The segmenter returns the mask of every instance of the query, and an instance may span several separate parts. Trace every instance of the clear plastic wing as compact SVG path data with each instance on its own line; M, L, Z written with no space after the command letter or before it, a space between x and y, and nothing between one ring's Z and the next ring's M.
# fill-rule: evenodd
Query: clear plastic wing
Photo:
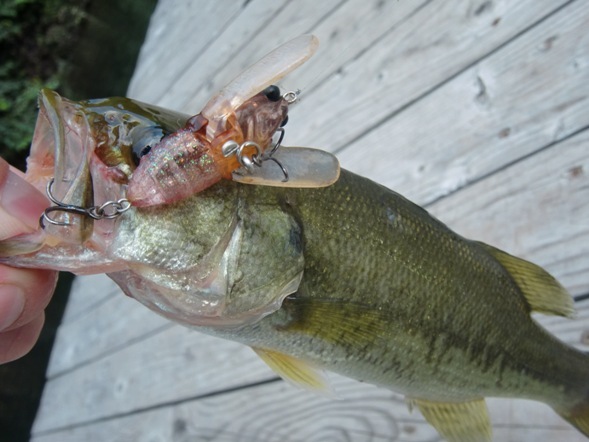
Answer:
M248 99L279 80L308 60L315 52L318 46L318 39L312 35L302 35L283 44L244 71L214 96L206 104L201 113L206 119L213 120L236 109Z

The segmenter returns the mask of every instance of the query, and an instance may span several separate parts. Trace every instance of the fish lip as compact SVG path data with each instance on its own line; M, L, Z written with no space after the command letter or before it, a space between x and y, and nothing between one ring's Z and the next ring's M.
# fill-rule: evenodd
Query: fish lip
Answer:
M46 192L52 201L82 208L92 207L93 203L92 178L90 171L89 158L95 143L90 134L90 127L83 105L61 97L54 91L44 89L39 92L39 111L27 166L26 179L41 191ZM67 242L82 242L92 234L92 219L78 214L56 211L51 213L51 219L65 225L55 225L45 222L43 226L46 232ZM48 187L52 179L53 185Z
M56 199L62 202L83 207L93 202L87 195L74 191L82 182L91 180L88 159L94 143L90 136L89 124L82 105L61 97L55 92L44 88L39 94L39 112L26 175L33 180L39 177L44 189L49 179L54 178L53 193ZM34 164L39 157L43 160L43 164Z

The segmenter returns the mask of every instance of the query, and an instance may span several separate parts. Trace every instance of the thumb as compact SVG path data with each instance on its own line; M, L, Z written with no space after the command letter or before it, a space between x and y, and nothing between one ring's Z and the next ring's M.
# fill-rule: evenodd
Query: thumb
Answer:
M39 227L39 218L44 209L48 207L49 202L41 192L25 180L21 172L11 167L4 159L0 158L0 239L8 238L16 235L33 231Z

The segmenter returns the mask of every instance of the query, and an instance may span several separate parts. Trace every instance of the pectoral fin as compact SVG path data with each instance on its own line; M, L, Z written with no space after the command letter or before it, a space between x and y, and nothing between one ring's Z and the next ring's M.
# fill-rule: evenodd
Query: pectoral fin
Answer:
M542 313L568 317L573 317L575 313L574 302L571 296L561 284L552 276L542 268L529 262L513 256L505 252L483 243L479 243L496 259L497 259L510 274L517 285L518 285L533 311Z
M436 428L440 435L450 442L490 442L492 433L486 405L484 399L480 399L466 402L436 402L420 399L410 399L410 404L416 406L430 424Z
M252 348L258 355L269 367L286 381L299 387L309 390L317 391L325 393L330 393L331 391L323 373L321 371L307 363L298 359L278 352L257 348Z

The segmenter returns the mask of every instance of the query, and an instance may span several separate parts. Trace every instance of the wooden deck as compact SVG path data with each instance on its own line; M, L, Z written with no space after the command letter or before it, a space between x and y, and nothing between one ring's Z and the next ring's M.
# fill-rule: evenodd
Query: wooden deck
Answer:
M574 320L538 316L542 323L568 343L589 351L589 24L589 2L556 0L432 1L257 0L234 2L159 0L129 91L130 97L195 114L208 98L241 70L278 45L301 33L314 33L322 41L318 55L283 81L286 88L303 90L300 102L292 109L284 144L320 147L337 153L343 166L373 179L416 201L464 236L482 240L537 263L556 275L578 300L579 316ZM248 348L191 331L164 320L124 295L105 276L78 277L52 355L45 392L34 427L33 442L104 441L412 441L437 441L438 436L417 411L410 413L400 395L333 375L339 401L298 390L280 380ZM543 404L520 400L491 399L489 405L496 441L580 441L585 439Z

